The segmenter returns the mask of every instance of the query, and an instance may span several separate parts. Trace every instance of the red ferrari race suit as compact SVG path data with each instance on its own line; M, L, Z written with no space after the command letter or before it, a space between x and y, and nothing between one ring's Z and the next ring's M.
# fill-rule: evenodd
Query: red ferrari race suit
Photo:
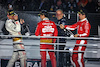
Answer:
M35 35L38 36L38 35L43 36L57 36L58 34L58 32L56 26L54 22L49 20L48 18L44 18L43 21L42 21L38 23L36 31L35 30ZM41 63L42 67L46 67L46 51L40 51L41 57ZM55 53L53 52L48 51L50 52L48 52L49 54L52 65L52 67L56 67L56 60ZM43 42L46 43L55 43L56 39L50 38L40 38L40 42L43 43ZM52 45L44 44L40 44L40 49L51 49L49 50L54 49L54 46Z
M77 34L78 32L79 37L88 37L90 33L90 29L91 27L87 19L86 18L82 20L81 20L76 23L72 25L65 25L65 28L70 30L74 30L77 29ZM83 58L84 52L80 53L76 52L73 52L72 59L74 67L85 67L84 63L84 59ZM81 51L85 51L86 47L87 46L84 46L85 43L86 45L87 44L87 40L78 40L77 39L76 44L84 44L82 46L75 45L74 49L72 50Z

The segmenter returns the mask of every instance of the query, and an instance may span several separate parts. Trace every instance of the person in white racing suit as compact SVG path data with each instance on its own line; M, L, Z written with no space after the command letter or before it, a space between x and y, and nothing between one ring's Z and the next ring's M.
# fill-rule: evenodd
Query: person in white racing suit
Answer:
M12 11L11 13L9 12L7 16L8 18L8 20L6 22L6 28L8 32L9 30L10 35L12 35L16 36L21 35L21 31L20 33L21 29L21 26L19 21L18 20L18 15L13 13ZM12 57L9 61L7 67L13 67L15 60L16 62L19 57L21 63L21 67L26 67L26 54L24 49L24 45L22 44L13 44L13 47L14 49ZM22 38L20 37L14 37L13 40L13 42L22 42ZM24 50L19 50L22 49ZM13 21L13 19L14 19L14 20Z

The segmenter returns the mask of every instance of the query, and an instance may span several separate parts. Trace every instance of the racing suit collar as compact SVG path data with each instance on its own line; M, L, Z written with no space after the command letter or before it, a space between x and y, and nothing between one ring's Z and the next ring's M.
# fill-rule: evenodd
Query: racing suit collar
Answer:
M48 18L44 18L43 20L50 20Z
M85 19L80 20L81 22L87 20L87 18L83 18Z

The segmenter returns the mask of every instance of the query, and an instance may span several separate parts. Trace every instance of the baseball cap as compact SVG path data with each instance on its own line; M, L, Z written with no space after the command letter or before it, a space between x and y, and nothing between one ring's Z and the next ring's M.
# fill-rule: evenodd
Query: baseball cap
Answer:
M78 11L78 14L87 15L87 11L84 9L82 9Z
M7 13L8 15L13 16L15 15L13 10L8 10Z
M48 12L45 10L41 10L39 14L38 13L39 16L42 15L48 16Z

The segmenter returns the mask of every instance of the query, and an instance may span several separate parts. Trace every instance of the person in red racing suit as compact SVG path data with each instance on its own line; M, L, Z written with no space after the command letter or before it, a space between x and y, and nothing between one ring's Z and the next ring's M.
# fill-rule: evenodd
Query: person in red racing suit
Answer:
M76 23L72 25L65 25L65 28L70 30L74 30L77 29L77 33L79 33L73 36L78 37L88 37L90 33L90 29L91 27L89 22L86 17L86 10L82 9L82 11L81 9L79 13L78 11L79 17L80 20ZM85 67L84 63L84 59L83 58L84 52L79 53L81 52L73 52L72 59L73 62L72 62L74 66L75 67ZM85 51L86 47L86 46L83 45L86 44L87 44L87 40L78 40L77 39L76 44L81 44L84 46L75 45L74 49L72 50L81 51ZM62 28L64 28L64 26L62 25L59 26Z
M36 36L40 35L41 36L57 36L58 34L57 28L54 22L49 20L47 17L47 12L44 10L42 10L41 14L40 12L40 17L42 20L42 21L38 23L35 33ZM46 67L46 51L40 51L41 57L41 65L42 67ZM52 67L56 67L56 60L55 53L53 52L49 52L51 51L47 52L49 53L51 62L52 63ZM56 39L50 38L40 38L40 42L43 43L55 43ZM53 45L44 44L40 44L40 49L50 49L50 50L55 48L54 47Z

